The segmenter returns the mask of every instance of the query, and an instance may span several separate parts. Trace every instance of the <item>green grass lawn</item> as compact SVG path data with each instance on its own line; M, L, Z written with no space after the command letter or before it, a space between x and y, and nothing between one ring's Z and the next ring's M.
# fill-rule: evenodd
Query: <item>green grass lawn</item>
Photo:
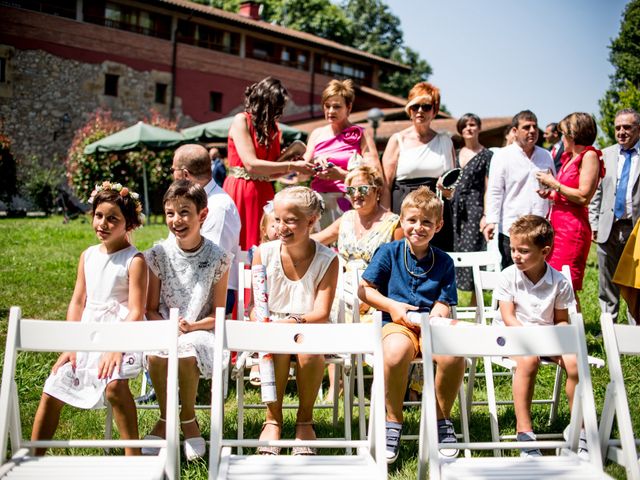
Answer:
M4 352L8 312L10 305L20 305L26 318L64 319L75 281L77 263L80 253L91 244L97 243L89 222L80 218L64 225L60 216L41 219L0 219L0 349ZM17 369L17 383L22 406L24 436L29 436L33 417L44 383L56 354L20 354ZM587 271L584 290L580 295L586 325L589 354L605 359L603 343L597 336L600 330L595 257L592 251ZM57 435L60 439L71 436L100 439L104 431L104 412L65 408ZM389 468L389 477L393 479L414 479L417 471L417 444L413 442L402 442L399 460ZM569 420L567 401L563 399L557 422L547 427L548 408L534 407L533 418L536 432L559 432ZM629 397L635 407L640 396L640 360L625 358L623 364ZM141 250L151 247L154 241L167 237L165 225L157 223L134 232L134 244ZM474 408L470 424L472 439L490 440L488 412L483 408ZM225 436L233 438L237 431L235 389L232 384L225 406ZM600 412L609 375L606 369L592 370L596 402ZM184 460L181 464L182 479L204 479L207 475L207 465L205 461L188 464ZM260 411L249 411L246 419L245 430L247 438L257 438L265 415ZM316 411L315 419L319 436L331 436L333 431L330 409ZM550 395L553 382L553 368L542 368L538 378L536 393ZM501 429L505 433L513 433L516 425L512 407L502 407L499 411ZM146 410L139 413L140 432L142 436L151 429L158 416L157 410ZM406 430L417 434L419 422L419 410L408 408L405 418ZM295 418L293 410L286 412L283 438L293 438ZM205 438L209 435L208 411L198 411L198 418ZM505 379L498 380L496 386L501 397L510 398L510 383ZM203 403L209 401L209 382L202 382L199 396ZM617 478L625 478L624 470L616 466L608 465L607 472ZM640 409L632 407L634 430L640 432ZM259 391L247 384L249 400L257 403ZM484 392L480 381L475 398L482 398ZM133 381L132 390L137 394L140 381ZM469 296L462 293L461 304L467 303ZM295 396L292 389L289 393L292 400ZM454 421L459 418L455 410ZM357 416L353 424L357 427Z

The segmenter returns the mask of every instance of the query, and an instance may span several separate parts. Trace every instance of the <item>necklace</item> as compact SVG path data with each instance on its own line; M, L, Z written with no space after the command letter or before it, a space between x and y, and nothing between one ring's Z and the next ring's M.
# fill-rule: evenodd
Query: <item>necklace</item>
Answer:
M414 272L409 269L408 264L408 248L407 241L405 238L404 247L404 265L407 272L412 276L418 278L423 278L427 276L434 266L435 262L435 256L432 250L430 245L428 247L432 257L432 261L431 265L428 270L424 272L419 274Z
M200 249L202 246L204 242L204 237L201 236L201 240L200 241L196 247L190 249L182 248L183 252L190 253L192 253Z

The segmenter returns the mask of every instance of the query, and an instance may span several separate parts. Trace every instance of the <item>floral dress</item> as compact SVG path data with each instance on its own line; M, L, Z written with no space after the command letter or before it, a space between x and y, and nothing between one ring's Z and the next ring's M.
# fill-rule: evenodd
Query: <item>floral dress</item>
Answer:
M196 322L213 314L213 287L228 269L234 256L222 249L206 238L201 248L194 252L185 252L179 248L174 238L170 238L144 252L150 271L159 278L161 283L159 311L163 318L169 318L169 309L178 307L180 316L190 322ZM205 330L198 330L178 336L178 354L180 358L195 357L201 374L204 378L212 378L214 339L213 331ZM147 352L147 355L166 357L166 352Z

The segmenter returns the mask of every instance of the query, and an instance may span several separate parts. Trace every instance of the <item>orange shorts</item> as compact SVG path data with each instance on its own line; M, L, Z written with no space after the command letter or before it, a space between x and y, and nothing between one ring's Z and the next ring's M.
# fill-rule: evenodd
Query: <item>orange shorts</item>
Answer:
M419 333L403 325L394 322L390 322L383 326L382 331L382 336L383 340L389 335L396 334L400 334L404 335L409 338L412 343L414 352L414 359L420 354L422 350L421 341L421 337Z

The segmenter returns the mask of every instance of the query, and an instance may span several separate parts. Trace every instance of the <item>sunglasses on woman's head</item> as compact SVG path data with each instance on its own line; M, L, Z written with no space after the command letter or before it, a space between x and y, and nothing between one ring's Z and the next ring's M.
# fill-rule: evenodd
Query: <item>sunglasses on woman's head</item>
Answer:
M350 186L346 187L346 192L348 196L353 196L357 193L363 196L367 196L371 189L375 188L375 186L369 185L362 185L356 187Z
M420 109L424 112L429 112L433 109L433 105L431 104L414 104L409 107L409 108L412 112L417 113Z

